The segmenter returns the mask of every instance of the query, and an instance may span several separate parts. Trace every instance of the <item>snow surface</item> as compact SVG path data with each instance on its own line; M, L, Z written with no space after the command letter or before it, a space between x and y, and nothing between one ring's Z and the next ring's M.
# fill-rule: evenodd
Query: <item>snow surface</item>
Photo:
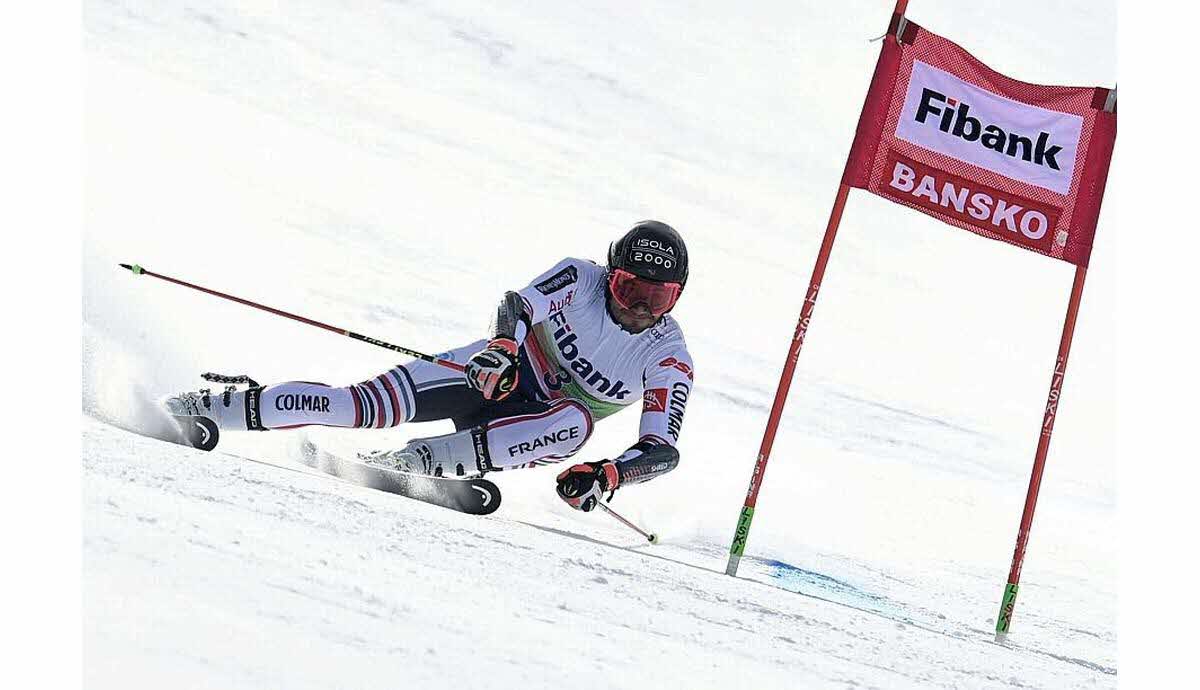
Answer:
M1111 235L1118 230L1102 220L1008 646L994 645L991 634L1017 527L1071 277L1070 266L961 232L860 192L852 194L796 377L738 580L724 576L725 555L855 121L892 3L858 1L721 7L714 3L506 3L485 7L466 2L85 2L87 219L84 253L84 662L87 687L448 687L673 686L846 687L1110 687L1116 685ZM608 242L637 218L668 220L688 237L694 272L677 312L698 367L676 473L620 492L613 506L663 537L653 548L603 514L576 514L552 496L554 467L497 475L506 503L495 516L476 519L315 476L294 460L302 433L336 453L391 446L448 427L436 423L376 432L325 430L228 435L211 455L165 443L153 399L199 385L199 372L249 373L259 380L361 381L396 363L388 352L116 269L128 261L430 353L478 338L499 295L568 255L601 258ZM991 66L1033 82L1112 84L1113 6L1005 1L1002 17L986 7L917 0L909 16L961 42ZM580 459L619 453L636 434L636 411L603 422Z

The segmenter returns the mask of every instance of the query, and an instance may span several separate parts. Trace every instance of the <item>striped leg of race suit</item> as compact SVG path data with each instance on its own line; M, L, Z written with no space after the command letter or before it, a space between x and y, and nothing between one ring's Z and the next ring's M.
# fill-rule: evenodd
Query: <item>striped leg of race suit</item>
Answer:
M334 387L318 383L296 381L270 385L261 390L259 406L262 426L268 430L313 425L360 428L387 428L406 422L459 417L475 413L488 402L467 385L461 372L418 360L394 368L370 379L349 386ZM463 361L484 347L485 341L479 341L440 356L455 361Z
M518 392L501 401L488 401L468 385L460 372L417 359L355 385L335 387L309 382L289 382L264 386L259 395L260 418L263 429L284 429L312 425L358 428L388 428L402 423L450 419L458 430L486 424L489 450L495 469L522 467L560 460L575 453L592 434L592 416L584 404L570 399L539 401ZM487 344L481 340L438 356L462 363Z

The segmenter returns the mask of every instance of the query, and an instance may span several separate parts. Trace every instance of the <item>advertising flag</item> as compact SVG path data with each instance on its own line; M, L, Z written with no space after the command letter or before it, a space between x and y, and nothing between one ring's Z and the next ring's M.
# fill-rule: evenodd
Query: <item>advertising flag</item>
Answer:
M890 29L899 41L885 40L860 118L842 182L924 212L952 225L1081 266L1088 263L1116 134L1115 92L1108 89L1036 85L1012 79L990 69L959 46L899 16Z

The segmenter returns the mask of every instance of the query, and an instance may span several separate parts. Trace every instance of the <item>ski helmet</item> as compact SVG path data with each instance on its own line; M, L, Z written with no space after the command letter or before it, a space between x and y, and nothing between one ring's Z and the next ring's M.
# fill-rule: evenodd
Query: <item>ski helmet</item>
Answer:
M678 232L666 223L647 219L636 224L620 238L610 245L608 256L608 268L611 273L615 269L622 269L638 277L657 282L678 283L681 288L686 284L688 273L688 258L686 245Z
M673 308L686 283L688 272L688 260L686 247L680 235L670 226L658 221L642 221L635 225L624 235L610 245L608 260L608 293L622 306L628 309L639 303L644 303L654 315L660 317Z

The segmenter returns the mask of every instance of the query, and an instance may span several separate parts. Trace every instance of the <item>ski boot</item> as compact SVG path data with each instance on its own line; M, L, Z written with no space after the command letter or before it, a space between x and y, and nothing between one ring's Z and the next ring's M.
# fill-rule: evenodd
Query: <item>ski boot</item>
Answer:
M205 413L210 414L211 400L210 391L203 389L198 392L188 392L166 398L162 403L176 423L184 441L195 448L206 451L214 450L219 440L218 423Z
M205 372L201 377L208 381L228 384L223 392L214 396L211 389L201 389L196 392L185 392L164 399L162 404L176 422L185 441L195 448L206 451L214 450L219 440L219 428L246 428L243 405L232 405L232 398L237 389L237 383L248 383L252 390L260 389L257 383L245 375L232 377Z
M412 440L404 448L390 451L373 451L359 456L363 462L375 466L407 473L436 477L452 477L471 478L478 477L493 469L487 449L486 430L483 426L439 436Z

